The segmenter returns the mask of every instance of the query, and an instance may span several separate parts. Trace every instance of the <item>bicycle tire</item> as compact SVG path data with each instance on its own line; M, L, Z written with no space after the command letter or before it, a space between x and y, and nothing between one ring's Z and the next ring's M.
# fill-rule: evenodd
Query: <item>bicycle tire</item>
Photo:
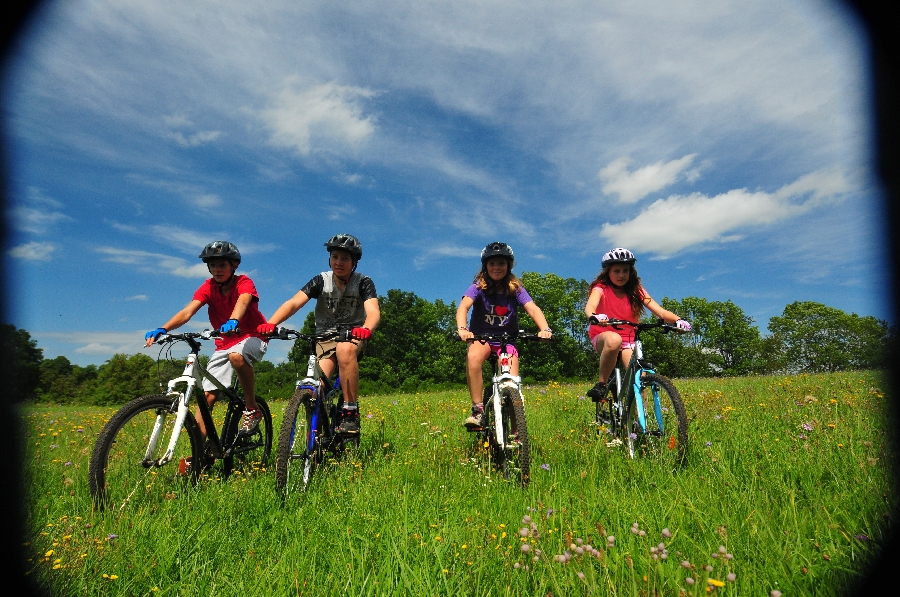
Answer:
M504 478L508 479L512 477L522 485L527 486L530 480L530 441L525 414L524 403L518 388L505 387L500 389L502 404L501 411L505 436L503 449L504 453Z
M276 459L276 488L284 497L296 490L305 490L321 460L321 435L323 428L321 414L317 423L317 432L311 439L312 421L312 411L315 400L313 392L304 388L296 391L290 400L286 409L280 432L278 449ZM312 447L309 446L312 438Z
M179 438L172 460L161 468L149 463L160 459L167 449L176 417L172 399L160 394L137 398L119 409L106 424L96 440L89 466L89 487L94 504L101 510L111 507L123 508L127 504L136 505L155 504L182 490L185 484L194 485L199 477L202 454L202 438L193 414L187 413L182 432L188 438ZM149 460L144 461L150 436L159 416L163 417L161 429ZM190 464L183 472L179 469L181 459Z
M641 432L638 417L637 401L631 396L626 412L623 439L630 457L643 456L659 461L663 468L674 472L686 463L688 448L688 423L685 408L681 397L671 380L659 374L645 374L641 380L642 400L647 432ZM659 397L658 408L655 396Z
M249 435L243 436L238 436L239 427L242 423L242 417L246 404L242 399L238 402L229 402L228 409L222 431L222 443L228 455L223 458L223 476L227 478L236 471L243 475L250 476L265 472L271 455L272 447L272 432L273 426L270 410L265 400L257 397L257 404L262 413L262 417L256 431Z
M491 460L496 468L502 472L505 471L505 459L506 455L501 445L497 442L496 429L497 424L494 409L493 402L495 398L493 393L485 396L483 403L482 427L477 436L479 442L486 442L490 452Z
M602 401L595 402L595 423L598 435L615 437L619 430L622 424L623 414L618 407L619 403L618 401L621 390L621 374L620 370L617 366L611 373L607 381L608 394Z

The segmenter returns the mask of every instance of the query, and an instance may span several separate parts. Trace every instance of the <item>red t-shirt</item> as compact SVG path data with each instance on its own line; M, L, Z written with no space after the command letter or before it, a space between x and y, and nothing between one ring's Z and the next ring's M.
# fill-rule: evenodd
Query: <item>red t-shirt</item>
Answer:
M218 329L230 318L239 297L243 294L250 294L253 298L244 315L239 321L238 327L243 333L216 337L216 350L226 349L237 344L249 336L264 338L256 332L258 326L267 322L258 307L258 293L252 280L244 275L237 275L235 284L227 295L223 295L212 278L203 283L194 294L193 299L199 301L208 306L208 314L210 322L214 329Z
M591 292L594 288L598 288L603 292L600 301L594 312L604 314L611 319L621 319L637 323L638 319L635 315L627 294L620 297L616 296L612 288L599 282L591 286ZM622 336L623 342L634 343L634 329L629 326L621 326L617 329L610 326L601 326L593 324L589 326L588 334L591 340L601 333L609 331L615 332ZM642 299L646 298L646 292L641 287L641 295Z

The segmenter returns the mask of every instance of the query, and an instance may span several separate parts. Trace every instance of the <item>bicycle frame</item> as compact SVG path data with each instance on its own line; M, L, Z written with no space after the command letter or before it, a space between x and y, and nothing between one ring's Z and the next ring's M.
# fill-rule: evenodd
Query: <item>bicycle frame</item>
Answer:
M521 377L511 375L510 370L510 356L507 351L508 345L505 336L501 343L499 355L492 355L491 361L493 370L492 381L492 400L495 419L495 436L499 446L505 445L505 432L502 421L502 406L500 398L500 388L505 387L511 387L518 389L524 406L526 400L521 392Z
M638 424L642 433L647 433L647 423L643 407L643 397L641 391L641 381L644 375L651 375L657 372L653 369L644 365L644 356L640 334L642 330L659 327L666 329L675 329L661 321L654 324L641 324L623 320L611 319L608 325L617 330L619 325L628 325L634 328L635 333L634 342L634 347L631 358L625 370L623 383L617 367L614 373L619 376L617 380L620 384L620 392L617 398L622 406L627 408L627 401L630 394L634 396L634 400L637 402ZM654 410L658 421L662 424L662 407L658 389L653 386L652 391L654 403ZM659 430L665 432L664 428Z
M294 390L307 389L311 391L315 397L311 419L311 432L308 439L307 450L314 450L316 438L315 434L318 427L319 416L326 411L325 404L327 398L336 388L340 388L340 376L338 375L332 384L319 365L318 359L314 352L309 356L306 376L303 380L298 380ZM333 422L329 421L328 425L324 427L330 438L333 434L331 427Z
M177 339L187 342L191 349L182 375L169 381L167 385L166 397L178 402L175 424L165 453L156 462L150 459L159 441L159 436L165 420L165 415L158 415L148 445L143 462L145 466L161 467L171 461L186 418L189 412L190 398L194 393L198 380L207 379L230 400L236 396L232 390L227 388L211 375L198 361L201 344L195 339L182 334ZM212 448L213 456L218 459L226 456L212 418L211 410L205 399L199 399L197 403ZM204 339L213 339L215 331L206 330L199 335ZM175 388L180 384L186 384L183 393ZM163 343L168 336L163 336L159 342Z

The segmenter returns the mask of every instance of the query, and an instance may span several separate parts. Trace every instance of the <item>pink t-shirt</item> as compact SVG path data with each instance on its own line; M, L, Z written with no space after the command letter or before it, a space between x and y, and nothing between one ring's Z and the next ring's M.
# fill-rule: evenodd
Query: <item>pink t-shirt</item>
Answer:
M250 336L265 338L256 332L258 326L267 323L265 318L259 310L258 305L258 294L253 282L246 275L237 275L235 284L227 295L223 295L212 278L203 283L194 294L193 299L199 301L208 306L208 314L210 322L214 329L218 329L230 318L239 297L243 294L251 294L253 298L244 315L239 321L238 327L243 333L216 338L216 350L223 350L235 345Z
M591 292L595 288L599 288L602 293L600 301L594 312L607 315L610 319L621 319L637 323L638 319L636 318L628 296L618 297L610 287L598 282L591 286ZM602 326L591 324L588 333L591 340L602 332L612 331L618 333L622 338L624 343L634 343L634 329L629 326L621 326L617 329L610 326ZM641 287L641 296L643 300L646 296L645 291Z

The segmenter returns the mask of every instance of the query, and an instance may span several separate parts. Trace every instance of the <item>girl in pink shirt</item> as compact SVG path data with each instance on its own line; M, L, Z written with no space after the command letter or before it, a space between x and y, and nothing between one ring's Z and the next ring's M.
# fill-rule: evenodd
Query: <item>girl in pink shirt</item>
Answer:
M690 331L690 324L675 314L665 309L650 297L642 285L634 265L636 258L629 250L616 247L602 257L602 269L591 286L585 310L590 322L588 333L591 343L600 355L599 366L599 381L586 393L595 403L605 399L608 390L606 382L611 374L620 353L623 364L630 361L634 345L634 329L625 325L617 329L609 327L606 322L610 319L621 319L637 323L644 312L649 309L653 314L669 323L674 323L686 331Z

